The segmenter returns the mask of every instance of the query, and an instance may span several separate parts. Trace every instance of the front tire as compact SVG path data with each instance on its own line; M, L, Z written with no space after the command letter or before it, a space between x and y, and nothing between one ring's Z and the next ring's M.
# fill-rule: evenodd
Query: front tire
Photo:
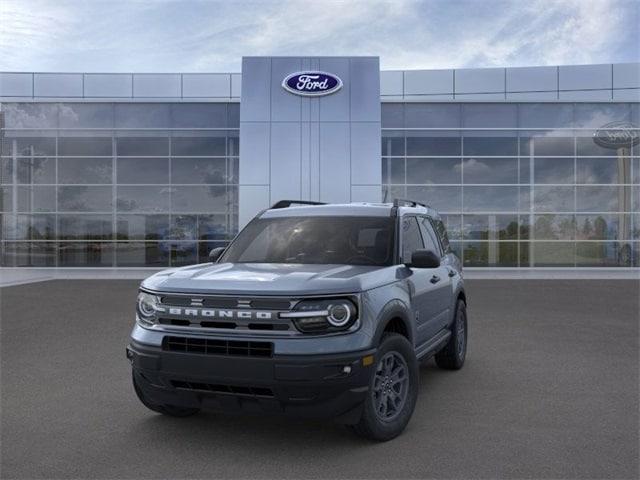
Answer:
M163 405L157 404L148 399L140 387L138 382L136 373L132 371L132 379L135 392L138 398L144 406L153 411L161 414L173 417L187 417L198 413L201 410L197 408L187 408L170 405Z
M463 300L458 300L456 307L456 316L452 325L452 334L447 344L442 350L435 355L435 359L437 366L443 369L453 370L457 370L461 369L465 362L467 347L467 320L466 305Z
M394 333L384 334L376 356L376 365L372 372L368 391L360 421L352 427L358 435L376 441L387 441L396 437L404 430L412 415L415 407L418 391L418 363L411 343L403 336Z

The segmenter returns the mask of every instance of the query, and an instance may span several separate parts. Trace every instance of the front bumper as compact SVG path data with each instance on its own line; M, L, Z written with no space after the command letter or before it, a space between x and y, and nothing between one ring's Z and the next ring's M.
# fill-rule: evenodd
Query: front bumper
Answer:
M275 355L266 358L213 355L167 351L161 347L142 344L132 340L127 349L127 356L131 362L136 381L144 394L154 403L232 412L267 413L316 418L336 418L345 423L355 423L359 418L362 404L368 390L369 381L374 362L364 365L363 358L375 354L375 349L350 353L323 355Z

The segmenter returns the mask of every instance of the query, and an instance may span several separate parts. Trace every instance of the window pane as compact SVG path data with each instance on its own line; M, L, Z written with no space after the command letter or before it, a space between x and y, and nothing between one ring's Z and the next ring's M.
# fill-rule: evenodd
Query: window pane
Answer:
M163 251L170 252L170 262L171 266L181 266L195 264L197 263L198 253L198 242L159 242L159 248Z
M24 137L12 138L9 136L2 139L2 156L13 156L15 147L15 155L20 156L32 157L35 156L56 156L56 139L53 137Z
M544 266L557 267L562 267L566 266L571 267L575 265L575 244L572 242L532 242L533 266L546 267Z
M13 187L7 186L3 187L0 187L0 211L9 212L13 210Z
M9 158L0 158L0 184L13 184L13 160Z
M117 139L117 152L118 156L167 156L169 153L169 139L165 137L121 137Z
M198 239L203 240L225 240L231 237L227 225L227 217L224 215L200 215L198 218Z
M583 128L587 127L600 128L604 125L616 121L622 121L627 122L631 121L630 112L630 104L577 103L574 110L575 120L575 126Z
M574 187L552 186L535 186L534 191L534 203L533 207L535 211L542 212L572 212L575 210L574 193Z
M169 158L117 158L117 183L122 184L169 184Z
M534 164L534 183L574 184L574 158L536 158L533 160Z
M615 242L577 242L576 247L576 266L583 267L628 267L632 266L632 252L631 245Z
M224 158L209 159L211 158L173 158L171 166L172 183L177 184L224 184L227 182L226 161Z
M465 128L474 127L487 128L491 127L498 128L502 128L517 127L517 106L508 104L463 104L463 125Z
M630 163L628 158L577 158L577 183L631 183Z
M569 128L573 126L573 104L518 104L519 114L519 127L524 128Z
M517 242L464 242L464 249L463 253L464 259L464 266L471 267L514 267L518 266L518 246Z
M55 266L56 256L56 242L50 242L18 243L7 242L5 245L4 254L2 258L2 266L11 267L50 267Z
M571 240L575 239L576 222L573 215L534 215L534 237L537 241L539 239L546 240Z
M14 238L20 240L56 240L56 223L55 215L49 214L45 215L17 215L17 231Z
M593 214L591 215L577 215L577 239L582 240L626 240L632 238L631 220L631 216L627 214L610 215L604 214Z
M382 141L382 156L402 156L405 154L404 143L404 132L383 132Z
M29 187L18 187L17 197L18 195L18 204L17 206L18 212L23 212L27 213L34 212L48 212L55 211L56 201L55 186L31 186Z
M149 186L134 187L118 186L117 191L117 210L121 212L156 212L160 213L169 211L170 203L170 195L171 189L168 187L147 187Z
M170 127L170 108L169 104L163 103L140 104L136 103L126 104L117 103L115 106L115 127L120 128L166 128Z
M113 240L112 215L59 215L58 219L59 231L59 239L64 240Z
M227 126L231 128L239 128L240 124L240 103L228 103L227 106L227 111L228 115Z
M63 156L112 156L112 139L109 137L81 137L77 138L69 137L60 137L58 140L58 155Z
M587 137L576 137L576 145L577 155L592 156L615 156L618 154L617 149L611 148L603 147L594 142L594 138L592 135Z
M483 156L509 156L518 154L518 137L513 137L466 136L463 139L463 151L464 155Z
M91 184L112 183L112 158L60 158L58 161L58 180L60 184Z
M203 104L195 103L186 103L182 104L171 104L172 114L172 126L175 128L223 128L227 127L227 104L223 103L207 103Z
M518 240L518 219L516 215L464 215L463 220L463 226L464 238L474 240Z
M229 197L226 192L228 187L221 186L201 187L173 187L173 193L172 210L176 212L204 212L208 213L225 212L229 209Z
M525 137L520 139L521 155L550 156L574 156L574 137L569 137L541 136L528 139Z
M58 259L58 265L62 267L111 267L113 263L113 253L114 243L78 242L59 242Z
M577 211L588 212L631 211L631 186L577 186Z
M62 212L109 212L112 208L112 187L108 186L70 186L66 187L58 187L58 210Z
M459 156L461 153L461 141L460 137L431 137L417 136L413 133L409 132L407 138L407 155L414 156Z
M383 183L402 184L406 183L405 180L405 158L383 158L382 163L383 167L382 172L382 179Z
M518 187L481 187L472 186L464 188L464 212L478 212L482 211L489 212L494 212L517 211L518 207L518 195L519 197Z
M58 109L56 104L40 103L36 104L26 103L3 103L2 108L5 120L5 128L9 129L14 128L58 128Z
M107 103L103 104L97 103L93 104L71 103L60 104L59 122L61 128L71 128L75 127L84 128L113 128L113 105Z
M397 197L391 196L387 200L395 198L410 198L413 200L428 204L437 210L441 213L446 212L460 212L462 207L462 191L460 187L423 186L412 186L407 188L406 196L399 192Z
M381 106L381 123L383 128L404 128L404 104L396 103L383 103Z
M518 184L518 163L517 158L465 158L462 165L463 169L464 184L498 184L503 183Z
M174 215L171 220L169 236L164 237L168 240L172 241L197 240L197 215Z
M412 258L412 253L417 250L424 248L424 246L417 222L415 217L406 217L402 219L402 259L403 263L410 263Z
M450 240L458 240L462 238L462 217L459 215L441 215L441 219L444 224L446 228L447 234Z
M55 158L41 157L34 157L30 158L17 158L17 182L23 184L52 184L56 183L56 175L55 170L56 166L56 162Z
M459 128L461 123L460 118L460 105L433 104L408 103L404 105L405 113L405 127L410 128Z
M199 137L193 136L195 137L172 137L172 155L181 156L222 156L226 155L226 147L225 149L226 140L226 136Z
M160 248L160 244L152 242L146 243L139 242L135 243L128 243L120 242L116 244L116 262L118 267L164 267L169 265L169 253L166 249Z
M117 239L122 240L156 240L164 238L169 234L169 215L117 215Z
M439 184L443 183L454 184L460 184L462 179L461 173L462 169L461 160L458 158L407 158L407 177L408 183L415 184Z

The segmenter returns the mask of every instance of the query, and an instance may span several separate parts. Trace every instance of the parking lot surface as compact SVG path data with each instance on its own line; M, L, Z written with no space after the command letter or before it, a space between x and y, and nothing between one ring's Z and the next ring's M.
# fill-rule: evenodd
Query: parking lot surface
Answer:
M66 280L0 288L0 428L1 478L506 478L638 478L639 445L639 282L631 280L469 280L469 348L466 366L459 372L441 371L430 360L421 367L419 400L413 417L403 436L384 444L365 442L333 422L298 421L271 417L226 416L207 413L184 419L166 418L149 411L139 403L133 391L124 350L132 324L137 281Z

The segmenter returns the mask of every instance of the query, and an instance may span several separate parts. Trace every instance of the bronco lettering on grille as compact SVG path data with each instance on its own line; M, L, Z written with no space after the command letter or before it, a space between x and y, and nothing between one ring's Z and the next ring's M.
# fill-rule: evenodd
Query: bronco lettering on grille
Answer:
M265 320L269 320L273 318L273 312L265 311L237 310L205 309L169 307L168 310L169 315L213 318L238 319L246 319L250 320L254 319Z

